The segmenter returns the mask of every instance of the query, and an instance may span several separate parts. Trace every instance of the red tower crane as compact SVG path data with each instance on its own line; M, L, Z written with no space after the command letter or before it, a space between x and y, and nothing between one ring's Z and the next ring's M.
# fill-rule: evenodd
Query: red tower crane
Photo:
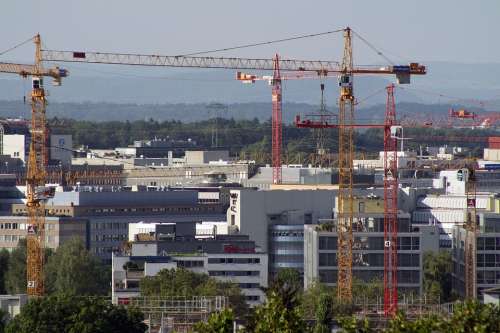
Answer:
M398 176L397 153L397 145L398 139L401 135L401 126L397 126L394 93L394 85L390 84L387 88L387 100L384 124L345 124L330 122L324 119L320 120L314 120L308 119L302 120L297 115L295 123L298 128L338 128L339 130L343 127L352 129L357 128L382 128L384 131L384 312L386 316L392 316L397 312L398 304L397 279L397 238L398 228L397 224L398 204Z
M282 180L282 155L281 151L282 147L282 88L278 54L275 54L272 84L272 156L273 178L273 184L281 184Z
M398 209L398 174L397 139L399 135L398 130L400 127L396 126L396 116L394 94L394 85L387 86L387 99L384 126L384 226L384 313L391 316L397 312L398 304L397 277L398 272L397 267L397 257Z

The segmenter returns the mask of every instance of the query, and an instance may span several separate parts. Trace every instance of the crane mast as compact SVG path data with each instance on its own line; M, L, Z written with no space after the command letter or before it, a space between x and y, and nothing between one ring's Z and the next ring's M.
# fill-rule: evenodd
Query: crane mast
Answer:
M47 69L43 68L42 63L41 37L37 34L33 39L35 46L35 65L0 62L0 73L17 74L25 78L30 76L32 80L31 103L32 110L31 115L30 142L26 181L27 188L26 193L27 202L26 203L28 216L27 227L27 294L31 296L42 296L44 292L44 276L43 272L45 231L45 200L52 195L52 191L45 186L46 176L46 167L48 163L48 148L47 144L48 134L46 123L46 96L44 86L44 77L51 77L55 86L61 85L61 79L69 75L67 70L57 67Z
M29 296L42 296L44 293L44 279L43 275L44 253L45 227L45 206L39 195L45 184L46 173L45 168L48 161L46 140L47 142L46 113L45 114L46 102L45 93L43 82L41 56L41 41L38 34L34 39L36 50L34 72L32 76L32 85L31 102L32 106L31 119L31 137L27 175L27 200L28 224L27 247L27 292Z
M282 156L281 152L282 146L282 85L281 81L279 57L276 53L274 60L274 68L272 82L272 152L273 184L282 184Z
M463 172L467 172L468 176L464 175L466 183L466 213L465 236L464 261L465 271L465 297L469 299L477 299L476 278L477 278L476 271L476 251L477 223L476 200L476 190L475 173L473 167L469 167L468 169L464 169Z
M396 314L398 306L397 275L397 241L398 225L397 221L398 209L398 169L397 146L397 140L398 136L396 124L396 116L394 94L394 85L390 84L387 88L387 98L386 111L384 125L384 312L387 317Z
M338 272L337 295L340 301L350 302L352 299L352 256L353 234L352 226L353 218L353 157L354 145L353 141L354 129L351 125L354 124L353 66L352 51L352 41L350 28L346 28L344 34L344 53L339 81L340 90L338 123L339 125L339 181L338 210L337 224L338 242L337 260L338 262Z

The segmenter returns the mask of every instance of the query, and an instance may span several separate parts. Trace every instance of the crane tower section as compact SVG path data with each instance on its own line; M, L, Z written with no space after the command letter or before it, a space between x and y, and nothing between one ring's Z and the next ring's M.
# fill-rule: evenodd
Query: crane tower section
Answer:
M272 82L272 144L273 180L273 184L281 184L282 180L282 158L281 154L282 144L282 85L280 71L280 63L278 54L276 54L274 60L274 66Z
M31 137L27 176L27 201L28 223L27 248L27 292L29 296L42 296L44 292L43 266L44 258L44 242L45 216L44 197L47 193L45 186L46 173L45 168L48 159L46 142L47 138L46 117L45 111L46 105L46 101L42 75L40 47L41 43L39 34L35 38L36 51L35 70L32 79L32 86L31 101L32 105L31 124Z
M398 205L398 189L397 140L401 127L396 125L396 118L394 94L394 85L387 86L387 98L386 111L384 125L384 312L386 316L394 315L397 311L398 305L397 278L397 231L398 225L397 221Z
M460 170L466 183L466 214L465 237L464 261L465 267L465 297L469 299L477 299L476 278L476 248L477 244L476 240L477 234L477 225L476 198L476 186L474 168L470 167L471 168Z
M345 45L341 71L339 78L339 84L340 88L338 128L339 136L339 184L338 207L337 229L338 235L338 278L337 291L338 297L341 301L350 302L352 299L352 256L353 234L352 226L353 224L353 156L354 146L353 141L354 127L353 129L354 119L353 70L352 51L351 32L350 28L346 28L344 34Z

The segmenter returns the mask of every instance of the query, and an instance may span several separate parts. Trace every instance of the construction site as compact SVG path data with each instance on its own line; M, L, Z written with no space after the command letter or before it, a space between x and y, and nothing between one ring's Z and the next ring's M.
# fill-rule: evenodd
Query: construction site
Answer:
M19 310L9 316L13 320L29 299L43 299L55 290L47 272L47 248L56 251L73 238L81 239L84 248L111 271L111 304L141 310L148 332L192 332L197 322L204 322L227 309L236 312L233 294L216 294L212 288L209 294L164 294L166 286L175 282L159 279L170 270L185 270L211 278L214 284L227 283L237 286L247 308L263 312L284 270L296 273L301 296L322 285L335 303L347 307L356 318L367 319L374 330L382 331L402 312L411 321L436 315L452 319L455 307L470 301L499 304L500 269L500 112L458 105L438 114L399 112L398 96L414 92L449 99L448 95L412 87L416 77L421 84L432 70L418 61L395 64L387 53L351 27L185 54L166 55L88 50L46 49L43 36L37 35L6 50L2 54L34 44L33 63L0 62L0 76L18 76L32 84L25 104L31 108L30 119L3 119L1 125L0 197L0 247L12 252L26 238L26 289L9 298L0 296L0 310L17 303ZM82 137L69 132L62 121L49 119L51 105L46 82L51 80L55 90L72 80L72 66L154 69L185 68L194 73L199 70L227 70L234 74L234 84L249 84L248 92L266 82L269 87L267 145L254 145L236 157L232 146L224 149L224 117L229 107L222 103L208 103L206 116L210 149L200 148L190 136L158 138L145 130L140 142L129 138L127 147L78 147L72 142ZM342 57L338 61L289 59L277 53L267 58L220 56L228 51L246 52L255 48L309 40L320 37L342 36ZM312 82L319 93L318 111L291 115L292 124L284 120L286 90L294 82ZM358 117L358 106L374 96L385 101L383 117ZM293 145L290 132L297 128L311 154L296 163L288 163ZM371 95L358 97L356 86L365 77L389 80ZM362 45L385 62L381 65L359 65L356 46ZM446 278L431 280L442 269L433 258L445 252ZM340 330L342 323L332 314L327 315L328 332ZM231 330L249 325L246 317L234 318ZM303 309L305 323L317 325L320 319ZM146 294L146 286L153 281L160 286ZM334 92L334 107L327 105L327 96ZM382 149L366 148L365 142Z

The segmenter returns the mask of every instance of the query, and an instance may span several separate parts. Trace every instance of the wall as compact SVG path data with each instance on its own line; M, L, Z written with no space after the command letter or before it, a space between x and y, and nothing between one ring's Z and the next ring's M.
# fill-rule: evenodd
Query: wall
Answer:
M25 135L19 134L11 134L3 136L3 155L9 155L14 158L20 158L25 164L28 154L26 140Z
M249 235L250 239L255 241L257 246L261 247L264 252L268 252L268 228L270 224L292 224L317 223L318 219L324 218L326 219L331 218L334 206L334 198L337 192L334 190L267 190L259 191L252 189L241 189L237 190L231 190L231 203L228 212L228 223L238 228L239 232L245 235ZM309 215L310 221L305 221L305 215Z

